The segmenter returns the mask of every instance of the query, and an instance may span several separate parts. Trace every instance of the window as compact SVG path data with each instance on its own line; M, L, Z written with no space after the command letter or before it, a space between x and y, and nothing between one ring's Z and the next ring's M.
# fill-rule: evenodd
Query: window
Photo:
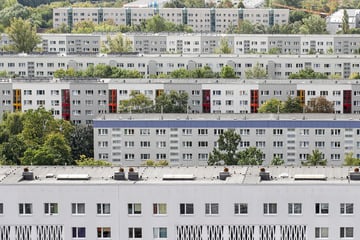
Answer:
M102 215L106 215L110 214L110 203L97 203L97 214Z
M315 135L325 135L325 129L315 129Z
M44 212L47 216L48 215L58 214L58 203L44 203Z
M207 135L208 133L208 129L198 129L198 135Z
M236 215L247 214L248 214L248 204L246 203L235 203L234 206L234 212Z
M150 135L150 129L140 129L140 135Z
M19 214L24 215L31 215L32 213L32 203L20 203L19 206Z
M180 214L183 215L190 215L194 214L194 204L192 203L181 203L180 206Z
M288 203L288 214L294 215L297 214L302 214L302 204L300 203Z
M106 238L111 238L111 228L109 227L98 227L97 230L97 237L101 239Z
M339 136L341 134L341 130L339 129L331 129L331 135L334 136Z
M77 238L75 239L82 238L86 238L86 228L84 227L72 227L72 238Z
M153 206L153 214L156 215L163 215L167 214L167 204L165 203L154 203Z
M214 215L219 214L219 204L217 203L206 203L205 206L205 214L208 215Z
M128 214L131 215L137 215L141 214L141 203L129 203L128 206Z
M85 203L72 203L72 214L85 214Z
M264 203L263 206L263 210L264 214L268 214L266 215L273 214L277 214L277 204L275 203Z
M156 135L165 135L166 133L166 129L156 129Z
M353 214L354 212L354 204L352 203L340 203L340 214Z
M165 227L157 227L153 228L153 237L154 239L158 239L167 238L167 228Z
M354 236L354 228L352 227L340 227L340 238L343 239L353 238Z
M273 129L273 135L282 135L283 134L283 130L281 129Z
M324 239L328 238L328 228L326 227L315 227L315 238L318 239Z
M315 213L318 214L328 214L329 212L329 204L327 203L316 203L315 206Z
M3 214L4 212L4 207L3 203L0 203L0 214Z
M130 240L131 239L142 238L142 228L138 227L130 227L128 230Z

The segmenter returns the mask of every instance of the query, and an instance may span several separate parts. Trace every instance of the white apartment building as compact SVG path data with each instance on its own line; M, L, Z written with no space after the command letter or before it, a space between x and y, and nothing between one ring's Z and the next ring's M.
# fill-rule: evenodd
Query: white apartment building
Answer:
M354 167L268 167L260 172L261 167L237 166L228 166L228 172L224 172L224 167L165 167L157 168L147 167L135 168L133 172L128 172L129 168L125 168L123 173L118 168L108 167L40 166L32 166L26 173L19 166L1 166L0 190L4 193L0 198L0 235L2 240L23 240L44 239L67 240L141 240L158 240L162 239L183 240L320 240L328 239L351 240L359 239L359 190L359 173L354 171Z
M53 10L53 27L56 28L64 24L71 27L78 22L83 21L91 21L95 23L100 23L111 19L116 25L138 25L142 22L158 14L167 20L175 24L183 24L192 27L194 32L210 32L225 33L230 26L237 26L239 21L247 20L253 23L260 23L267 26L287 24L289 19L289 9L225 9L203 8L57 8Z
M356 158L360 158L360 122L357 115L315 114L205 114L115 114L111 115L103 115L94 120L94 157L119 165L131 166L144 164L148 160L167 160L170 165L181 166L206 166L210 154L216 146L220 134L229 129L233 129L242 137L239 146L239 150L244 150L250 147L256 147L263 152L263 162L266 166L276 157L283 159L286 165L299 165L306 160L312 150L319 149L323 154L329 165L335 165L340 166L344 164L345 154L352 152Z

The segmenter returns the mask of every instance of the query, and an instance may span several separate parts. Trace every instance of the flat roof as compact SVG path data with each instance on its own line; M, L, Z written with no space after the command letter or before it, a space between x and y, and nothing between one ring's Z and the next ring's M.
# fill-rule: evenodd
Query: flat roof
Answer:
M125 180L114 180L114 173L119 171L119 167L90 167L68 166L31 166L27 169L33 173L34 180L24 180L22 176L24 170L23 166L0 166L0 185L43 184L53 184L57 185L76 184L157 184L260 184L360 184L360 181L352 180L348 177L351 172L354 172L355 167L349 166L333 167L335 166L317 166L313 167L293 166L227 166L230 176L225 180L221 180L219 176L221 172L224 172L224 166L205 166L185 167L177 166L155 167L134 167L134 171L138 173L138 181L128 180L128 173L129 167L124 168ZM262 167L269 174L270 180L262 182L259 176Z

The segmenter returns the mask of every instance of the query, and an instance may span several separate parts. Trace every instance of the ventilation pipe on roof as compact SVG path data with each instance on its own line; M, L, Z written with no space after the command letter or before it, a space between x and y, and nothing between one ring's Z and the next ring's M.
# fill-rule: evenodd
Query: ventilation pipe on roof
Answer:
M226 180L227 177L231 177L230 176L229 170L226 166L223 171L224 172L220 172L219 175L219 179L222 180Z
M355 168L354 171L349 173L349 176L350 180L360 180L360 175L359 168Z
M130 167L129 170L128 175L128 179L134 181L140 180L139 179L139 175L137 171L136 173L132 167Z
M261 168L259 173L260 179L260 181L267 181L271 180L270 175L270 173L265 171L265 168Z
M125 175L124 169L122 168L120 168L118 172L114 172L114 180L126 180Z
M26 166L26 169L25 167L22 174L23 180L31 181L34 180L34 176L33 172L29 171L29 170Z

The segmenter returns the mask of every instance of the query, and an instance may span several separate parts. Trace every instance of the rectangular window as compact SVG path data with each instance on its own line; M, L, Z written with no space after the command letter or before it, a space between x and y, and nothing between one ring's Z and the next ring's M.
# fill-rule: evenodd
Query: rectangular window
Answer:
M131 215L140 215L141 213L141 203L129 203L128 206L128 214Z
M132 227L128 228L128 231L129 239L137 239L137 238L141 239L142 237L142 228L138 227Z
M48 215L58 214L58 203L44 203L44 212L47 216Z
M352 203L340 203L340 214L353 214L354 212L354 204Z
M318 214L328 214L329 212L329 204L327 203L316 203L315 206L315 213Z
M156 215L163 215L167 214L167 204L165 203L154 203L153 206L153 214Z
M19 214L24 215L31 215L32 213L32 203L19 203Z
M246 203L235 203L234 206L234 214L238 215L247 214L248 214L248 204Z
M72 203L72 214L76 215L81 214L85 214L85 203Z
M154 227L153 230L153 238L156 239L161 239L165 238L166 240L167 236L167 228L165 227Z
M194 214L194 204L192 203L181 203L180 206L180 214L183 215L190 215Z
M206 203L205 206L205 214L208 215L214 215L219 214L219 204L217 203Z
M109 215L110 213L110 203L97 203L97 214L102 215Z
M97 238L104 239L111 238L111 228L109 227L98 227L97 230Z
M3 214L4 214L4 204L2 203L0 203L0 215Z
M352 227L340 227L340 238L343 239L352 239L354 236L354 228Z
M264 203L263 206L263 210L264 214L268 215L273 214L277 214L277 204L275 203Z
M207 135L208 133L208 129L198 129L198 135Z
M298 214L302 214L302 204L300 203L288 203L288 214L294 215Z
M150 135L150 129L140 129L140 135Z
M328 228L326 227L315 227L315 238L318 239L327 239L328 237Z
M86 228L84 227L72 227L72 238L76 238L77 239L82 238L86 238Z
M315 129L315 135L325 135L325 129Z

